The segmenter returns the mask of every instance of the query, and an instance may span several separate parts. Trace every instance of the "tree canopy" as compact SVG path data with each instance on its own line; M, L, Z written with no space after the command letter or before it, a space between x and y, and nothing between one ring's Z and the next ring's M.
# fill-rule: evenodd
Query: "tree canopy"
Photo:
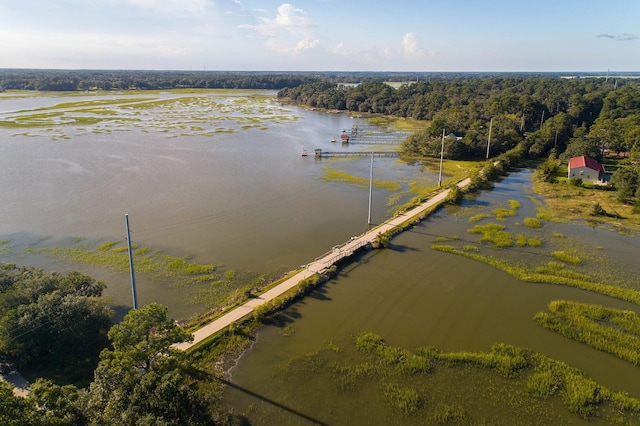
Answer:
M0 267L0 352L11 357L20 368L50 369L64 375L69 381L84 380L95 367L100 352L107 344L107 332L110 326L113 313L106 302L101 297L105 284L77 272L72 272L66 275L45 272L36 268L18 267L14 264L2 263Z
M184 331L167 317L167 307L153 303L136 310L130 311L121 323L113 326L109 333L112 349L105 349L101 354L94 380L89 387L87 409L91 424L104 425L118 424L127 425L205 425L216 424L217 394L214 381L196 375L207 375L193 368L182 351L172 348L174 344L192 340L192 336Z

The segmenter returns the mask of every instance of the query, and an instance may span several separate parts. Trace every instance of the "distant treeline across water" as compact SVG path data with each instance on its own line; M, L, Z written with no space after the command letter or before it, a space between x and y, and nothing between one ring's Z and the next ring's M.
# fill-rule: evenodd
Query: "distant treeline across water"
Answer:
M504 72L500 73L478 72L318 72L266 71L156 71L134 70L55 70L33 69L0 69L0 91L7 90L77 91L96 90L149 90L186 88L235 89L265 89L278 90L288 87L296 87L304 83L311 83L319 81L327 81L345 83L359 83L367 81L392 82L401 82L479 78L486 77L529 76L568 77L605 77L608 73L524 73ZM615 73L619 77L639 77L640 73Z

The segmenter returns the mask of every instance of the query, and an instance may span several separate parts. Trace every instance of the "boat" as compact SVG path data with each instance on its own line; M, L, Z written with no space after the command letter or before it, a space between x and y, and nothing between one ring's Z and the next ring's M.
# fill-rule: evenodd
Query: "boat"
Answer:
M305 157L309 154L307 154L307 150L305 149L304 148L301 155L304 157Z

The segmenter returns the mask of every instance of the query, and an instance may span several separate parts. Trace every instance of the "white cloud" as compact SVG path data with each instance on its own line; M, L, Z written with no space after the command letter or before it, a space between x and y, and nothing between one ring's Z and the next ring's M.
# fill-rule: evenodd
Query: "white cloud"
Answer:
M195 15L203 13L207 10L207 0L127 0L134 6L143 9L150 10L157 13L165 15L171 15L183 17L189 15Z
M316 39L315 40L311 40L307 38L300 40L297 44L295 50L294 48L294 53L299 53L306 50L312 49L319 45L320 44L320 40Z
M404 35L401 43L403 50L403 54L406 58L413 59L420 59L424 57L426 52L420 45L416 33L410 32Z
M306 16L306 12L304 10L297 8L290 4L286 3L278 7L278 16L273 20L265 18L261 19L269 26L286 28L290 29L295 28L309 28L315 26L311 20Z
M265 42L269 49L293 55L297 55L301 53L318 47L321 43L320 39L313 35L313 30L316 26L303 9L300 9L288 3L283 3L277 9L277 13L274 19L263 17L258 18L261 24L257 25L241 25L240 28L250 29L255 31L265 38Z

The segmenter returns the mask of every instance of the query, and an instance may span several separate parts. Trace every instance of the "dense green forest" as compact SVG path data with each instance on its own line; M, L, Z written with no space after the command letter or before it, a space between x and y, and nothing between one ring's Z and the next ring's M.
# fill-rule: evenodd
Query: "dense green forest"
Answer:
M363 114L379 114L427 121L427 128L414 134L403 143L403 153L412 156L436 156L440 154L443 129L449 137L444 146L444 157L454 159L485 158L491 132L489 156L494 157L522 144L526 155L532 159L558 156L562 161L575 156L586 155L600 161L605 153L629 158L621 162L611 181L623 201L637 202L640 192L640 87L636 79L578 78L570 79L551 77L500 76L487 78L439 80L406 84L396 88L381 82L370 81L354 86L321 81L283 89L278 94L280 99L311 107L355 112Z
M105 285L77 272L62 275L2 262L0 266L0 356L9 356L21 368L56 379L56 384L52 380L39 378L31 386L31 394L26 398L14 396L10 384L0 380L0 425L175 425L179 424L202 425L224 424L229 421L219 404L220 383L211 372L199 369L191 363L184 352L172 348L173 344L190 340L190 336L167 317L167 308L154 303L129 312L120 323L111 327L112 312L102 294Z

